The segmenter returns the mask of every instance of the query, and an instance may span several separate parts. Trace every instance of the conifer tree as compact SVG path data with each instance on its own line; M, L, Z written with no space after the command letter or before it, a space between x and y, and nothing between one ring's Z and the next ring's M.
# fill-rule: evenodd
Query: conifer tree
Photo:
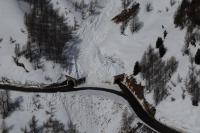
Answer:
M160 37L159 36L156 42L156 48L160 48L163 44L163 39Z
M133 74L136 75L140 72L141 72L141 67L138 61L135 63L134 70Z

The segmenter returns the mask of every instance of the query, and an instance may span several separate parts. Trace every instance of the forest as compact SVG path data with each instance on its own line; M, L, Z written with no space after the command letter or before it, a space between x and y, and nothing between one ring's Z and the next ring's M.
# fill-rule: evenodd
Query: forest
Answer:
M67 57L63 55L64 48L66 48L67 41L68 42L69 42L73 39L73 35L72 34L73 28L69 26L68 25L64 17L64 16L59 15L59 11L58 10L54 10L52 5L49 0L24 0L30 4L31 9L30 13L26 13L24 17L25 17L25 23L27 27L28 33L28 41L26 47L23 47L21 51L17 47L15 51L15 52L17 56L24 55L31 62L32 62L35 69L40 68L41 64L40 59L43 57L56 63L59 63L64 65L67 61Z

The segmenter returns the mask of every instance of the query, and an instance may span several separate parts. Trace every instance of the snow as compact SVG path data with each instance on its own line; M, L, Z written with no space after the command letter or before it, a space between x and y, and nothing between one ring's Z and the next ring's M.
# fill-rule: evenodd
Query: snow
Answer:
M62 121L67 129L67 123L71 120L77 127L81 132L93 133L94 132L118 132L121 124L122 114L126 109L130 115L134 113L130 108L125 100L120 97L115 96L110 94L104 94L103 92L91 91L81 91L83 92L70 93L44 94L40 94L39 101L43 108L38 110L33 103L33 96L36 94L28 93L11 92L12 100L19 97L23 98L20 109L16 110L5 120L8 126L13 126L10 132L16 133L21 132L21 128L27 127L32 115L35 115L38 120L38 124L41 125L46 121L48 117L45 111L49 110L48 102L52 102L56 110L56 118ZM27 40L27 32L26 28L24 24L24 13L28 11L28 5L22 2L18 2L14 0L0 0L0 18L1 16L0 25L0 36L3 40L0 44L0 59L1 63L0 68L0 77L6 77L14 81L19 81L23 84L28 82L43 83L50 83L64 80L64 75L67 74L67 69L62 68L58 65L44 59L41 60L44 66L43 69L34 70L31 63L24 57L20 58L20 62L23 62L25 66L30 72L27 74L23 68L18 67L14 64L12 56L15 56L14 51L15 43L19 43L21 48L26 44ZM72 7L70 10L70 4L60 0L61 6L57 5L55 0L51 2L55 5L55 9L59 9L61 14L65 14L65 10L69 13L71 10L71 14L67 14L67 22L73 26L74 16L79 16L79 14L74 12ZM120 89L118 87L104 84L100 85L98 86L102 87L104 86L111 89L113 88ZM10 40L11 36L16 42L13 44L10 43ZM96 87L93 83L93 85L87 85Z
M181 51L184 45L184 39L186 31L185 29L181 31L179 28L175 28L173 21L174 15L181 1L179 0L174 6L170 7L170 0L158 0L138 1L141 5L141 9L138 16L140 21L144 22L144 25L140 31L132 35L128 29L125 31L126 36L120 34L119 26L110 20L120 12L121 6L120 0L102 2L104 7L100 15L90 18L83 23L79 32L79 34L82 40L80 56L78 62L83 70L88 74L88 83L93 84L97 82L111 82L113 76L124 72L130 74L132 73L134 64L136 61L141 59L144 52L149 45L155 46L156 41L159 36L163 36L164 30L167 30L168 34L163 44L167 47L167 52L163 59L166 60L173 56L179 61L178 71L173 76L171 80L177 84L177 87L173 87L171 83L167 84L173 89L170 92L170 96L156 107L157 109L156 118L167 124L180 129L184 129L188 132L199 132L200 128L196 125L200 124L198 120L199 109L191 105L190 96L186 93L187 101L181 99L183 84L176 83L179 74L184 79L187 75L189 64L189 59L187 56L183 56ZM146 13L145 7L147 2L152 3L153 11ZM147 100L154 105L152 92L151 94L146 94ZM171 97L175 97L175 102L171 102ZM144 83L139 77L137 81ZM164 29L161 29L163 24Z
M51 94L37 94L40 95L37 99L41 105L42 109L37 109L32 102L33 97L35 94L30 93L12 92L12 98L14 99L20 96L23 96L23 102L21 105L20 110L14 112L6 119L6 123L10 126L13 126L13 129L9 132L14 133L21 132L21 128L28 127L28 124L32 117L32 115L35 115L39 125L41 126L46 120L48 116L45 112L50 110L49 102L51 103L56 110L55 116L59 120L66 126L70 120L75 124L78 130L82 132L92 133L95 132L99 133L104 132L118 132L121 126L122 113L126 110L129 115L133 113L127 102L122 98L109 93L94 91L82 91L78 92L63 93ZM134 119L138 120L137 118Z
M60 79L63 80L63 77L60 77L63 73L64 70L57 64L55 64L49 61L43 60L42 61L44 66L44 70L34 70L32 66L27 59L26 59L22 57L20 60L30 72L26 73L24 69L15 65L13 61L13 57L15 56L14 52L15 44L19 44L21 49L27 42L27 32L26 28L24 24L24 13L27 12L27 7L28 5L22 2L19 2L19 3L15 0L1 0L0 3L0 19L1 17L0 26L0 36L3 40L0 44L0 68L1 74L0 72L0 77L6 77L10 79L24 83L27 81L32 81L42 83L48 83L55 82ZM11 38L16 42L12 43L10 41ZM45 80L48 76L51 81L49 81ZM24 32L21 31L23 30Z
M55 9L59 9L60 15L66 16L66 21L70 26L74 26L74 20L78 21L79 27L75 34L80 38L76 47L80 51L76 51L78 55L74 56L74 51L67 52L75 57L73 62L77 64L80 75L87 76L87 83L81 87L101 87L120 91L119 87L112 85L113 81L113 76L122 73L132 74L135 62L141 59L144 52L149 45L155 46L156 41L159 36L163 37L163 31L167 30L168 34L164 42L167 52L163 59L166 60L174 55L179 62L178 70L172 77L171 81L175 83L175 88L170 81L168 85L173 89L169 90L170 95L157 106L156 118L166 124L192 133L196 133L200 132L199 126L200 122L198 119L199 115L199 107L192 106L191 101L191 97L186 91L186 97L182 100L182 88L184 88L184 82L180 83L176 82L179 74L184 80L187 75L189 63L189 57L183 56L181 51L183 47L186 29L181 30L175 27L173 23L174 14L182 0L178 0L174 6L170 7L170 0L137 0L140 4L140 11L137 18L145 24L141 30L133 34L127 28L123 36L120 32L120 25L111 21L111 19L122 11L121 0L99 0L100 14L92 15L84 20L81 19L81 12L75 10L73 6L73 0L52 0ZM87 132L116 132L119 130L122 113L126 108L131 115L133 112L125 101L119 97L115 98L102 92L86 91L75 93L59 94L41 94L41 99L44 109L37 111L33 111L35 107L30 107L32 94L12 93L14 98L22 95L24 99L23 110L16 111L5 121L12 125L16 125L12 131L20 132L20 128L24 127L30 119L32 114L36 114L41 125L46 119L45 110L48 110L48 106L44 102L53 101L56 103L57 117L65 123L70 119L77 125L78 129ZM22 83L30 82L43 83L50 83L64 80L64 74L76 76L76 66L69 70L49 61L42 59L44 69L34 70L31 63L24 57L20 58L20 62L24 62L25 66L30 72L26 73L24 69L16 66L13 61L15 43L19 43L21 48L27 43L27 31L24 22L24 13L28 11L28 5L20 1L14 0L0 0L0 36L3 40L0 44L0 77L6 77L12 80L19 81ZM153 105L153 93L145 93L146 99ZM147 2L152 3L153 10L150 12L146 12L146 7ZM59 97L66 98L64 102L67 108L68 114L64 108L63 103ZM13 44L10 43L10 37L17 41ZM140 77L137 77L138 82L145 83ZM198 48L191 48L194 54ZM90 0L86 0L86 4L89 4ZM171 101L172 96L176 101ZM23 34L22 30L26 31ZM161 28L163 24L164 29Z
M191 98L190 96L186 96L185 100L182 100L179 95L179 98L176 97L176 100L173 102L170 101L170 97L160 105L157 107L157 111L156 118L157 118L164 123L166 123L171 126L174 127L181 129L182 129L186 132L191 133L197 133L200 131L198 125L200 122L198 117L200 112L199 111L200 108L192 106L191 102Z

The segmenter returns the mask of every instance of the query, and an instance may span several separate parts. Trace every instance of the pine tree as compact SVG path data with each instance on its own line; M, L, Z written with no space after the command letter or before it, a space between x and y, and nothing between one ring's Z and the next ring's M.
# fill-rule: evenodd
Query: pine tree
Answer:
M164 46L165 45L161 45L159 48L159 53L161 58L164 56L167 50Z
M163 35L164 39L167 37L168 32L165 30L164 29Z
M141 73L141 67L138 61L135 63L133 75L135 75L136 76L140 71Z
M200 74L200 71L197 71L197 70L194 64L194 58L192 57L190 57L190 61L191 65L190 65L188 74L185 84L186 88L188 91L192 96L192 103L194 106L198 106L199 98L200 96L199 95L200 91L199 93L199 87L198 78Z
M182 30L186 25L186 24L187 20L186 22L187 17L185 16L187 16L186 12L189 11L187 9L189 6L189 1L187 0L183 0L177 11L175 15L174 22L174 23L176 27L180 27Z
M12 110L11 109L11 102L12 104L9 91L5 90L7 91L0 91L0 111L4 119L5 118L6 118Z
M44 123L43 128L44 126L43 132L48 133L63 133L67 132L68 133L64 128L64 124L59 121L55 119L51 116L50 117L47 121L47 122ZM75 132L68 132L71 133L77 133Z
M163 39L160 37L159 36L156 42L156 48L160 48L163 44Z
M37 121L35 115L33 115L31 120L29 124L30 130L31 133L39 133L40 129L39 131L38 123L38 119Z

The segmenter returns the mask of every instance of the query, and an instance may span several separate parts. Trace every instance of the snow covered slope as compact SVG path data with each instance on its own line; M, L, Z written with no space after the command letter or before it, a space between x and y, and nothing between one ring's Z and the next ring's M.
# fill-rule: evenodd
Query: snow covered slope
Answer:
M189 66L189 60L187 56L183 56L181 51L184 45L184 40L186 29L181 30L174 27L174 14L182 0L174 0L176 1L175 5L171 6L170 3L171 0L134 0L140 3L140 11L138 17L144 24L142 29L132 35L128 27L125 31L125 35L122 35L120 31L120 24L115 24L111 19L122 11L122 7L121 0L98 0L98 14L89 15L84 19L82 19L82 12L75 9L74 4L75 0L52 0L55 9L59 9L60 14L64 15L67 19L68 24L73 26L77 20L79 27L75 34L80 38L80 39L76 45L79 53L68 52L69 56L74 56L74 65L72 69L72 72L66 68L62 68L58 65L43 59L44 69L34 70L31 64L24 58L20 58L20 60L30 72L26 73L24 69L15 65L13 61L14 51L16 43L19 43L21 48L27 41L27 31L24 22L24 11L27 11L26 5L17 2L17 0L0 0L0 38L4 39L0 43L0 76L25 83L27 81L49 83L63 80L64 74L76 75L76 69L78 69L79 75L87 75L87 85L96 86L109 86L112 82L114 75L122 73L132 74L135 62L141 59L144 52L149 45L155 46L157 38L163 35L164 29L169 33L164 41L167 52L163 59L167 59L174 55L179 62L178 70L172 77L171 81L168 85L172 88L169 92L169 96L156 107L157 109L156 118L165 123L186 130L187 132L196 133L200 132L199 123L200 125L199 116L200 107L195 107L191 105L191 96L186 93L186 98L182 100L182 95L184 86L184 82L180 83L177 81L178 75L185 80ZM120 117L121 113L117 113L118 118L115 119L111 112L120 111L117 109L110 110L110 105L115 106L114 100L99 101L98 96L84 96L77 94L75 96L75 101L71 100L71 93L69 96L66 94L70 103L66 103L71 108L75 108L79 114L79 110L83 110L90 105L96 104L102 102L101 109L109 112L109 116L107 116L105 111L103 117L111 117L113 124L100 126L96 123L94 127L91 123L85 125L85 118L83 118L79 121L75 114L71 114L76 124L82 129L87 132L93 132L97 126L100 133L102 128L106 132L115 132L118 130L112 126L115 125L119 126ZM102 112L97 109L94 109L92 113L90 109L86 115L89 115L91 121L93 121L100 116ZM150 103L154 104L152 94L147 93L145 96ZM146 7L147 3L151 3L153 8L151 12L146 12ZM82 106L83 103L80 101L79 96L84 99L88 104ZM137 80L140 82L145 83L138 75ZM89 4L91 0L86 0L85 5ZM75 105L71 105L71 101L75 103ZM171 101L173 97L176 101ZM12 116L10 119L14 118L17 116ZM93 108L99 108L98 105ZM15 43L11 43L13 39ZM89 103L94 100L94 103ZM81 2L81 0L76 1Z
M157 111L156 118L167 124L186 130L187 132L196 133L200 132L199 123L199 107L195 107L191 105L191 97L188 93L183 101L182 98L184 83L178 83L177 79L178 75L184 79L185 79L188 72L189 64L189 59L187 56L183 56L181 51L184 45L184 39L186 31L185 29L181 30L179 28L175 28L174 23L174 15L178 7L182 1L180 0L176 0L175 5L171 6L170 4L170 0L137 0L142 5L139 14L139 19L145 24L139 32L133 34L127 29L125 32L125 36L120 34L120 26L112 22L111 19L115 16L120 13L122 9L120 0L109 0L105 1L100 1L101 5L104 7L99 16L92 16L83 23L78 33L82 39L80 56L78 60L80 67L88 76L88 84L94 84L98 82L112 82L112 76L124 72L130 74L133 72L133 67L135 62L141 59L144 52L149 45L155 46L157 38L163 35L164 29L169 33L164 41L164 43L167 49L167 52L163 59L167 59L172 56L176 57L179 63L178 70L173 76L170 83L168 84L173 90L169 90L170 95L157 106ZM150 13L146 11L146 5L148 2L152 4L153 9ZM149 102L153 104L151 94L147 94L146 96ZM139 82L144 82L139 77L138 78ZM171 83L175 83L177 87L174 87ZM174 102L171 101L172 98L176 98Z
M38 125L41 126L49 118L48 111L50 112L51 108L55 109L54 117L59 120L64 124L66 129L68 128L67 126L70 121L75 125L76 125L76 129L82 133L86 132L88 133L92 133L94 132L99 133L103 132L108 133L114 133L119 131L121 127L122 115L125 111L128 115L132 115L132 111L127 104L127 102L121 98L117 96L111 95L107 93L92 91L82 91L74 93L74 92L70 93L46 94L30 94L16 93L12 93L12 98L14 99L19 98L19 96L23 95L23 103L21 107L16 111L11 114L6 120L7 126L13 126L12 130L9 131L12 133L20 133L21 129L29 126L29 122L34 114L38 121ZM135 122L139 121L135 117ZM37 105L40 105L40 108L37 108ZM34 101L38 101L34 103Z
M95 133L106 132L108 133L113 132L117 132L121 129L122 116L125 111L127 115L133 115L134 113L129 107L126 101L121 98L114 95L104 93L100 92L86 91L76 93L56 94L25 94L21 93L11 92L11 99L14 100L18 99L22 102L20 108L11 113L11 115L4 120L7 127L11 127L9 132L14 133L18 133L22 132L22 128L28 127L30 121L33 115L35 115L38 122L39 127L47 120L49 116L47 113L51 107L55 108L55 117L59 120L65 125L65 129L68 129L67 124L71 121L81 133L84 132L90 133L97 132ZM27 38L28 34L26 28L24 24L24 13L28 11L28 5L20 1L14 0L0 0L0 41L0 64L0 76L1 78L5 77L11 80L15 81L19 81L22 83L30 82L45 83L50 83L58 81L62 81L64 76L67 72L67 68L61 68L58 63L57 65L42 58L44 67L43 69L34 70L31 64L28 60L23 57L18 60L23 63L28 70L28 74L22 67L17 67L13 60L13 56L15 56L15 45L19 44L21 49L27 42ZM52 1L55 5L55 9L60 8L60 13L64 15L67 10L68 23L72 25L74 24L74 16L79 17L80 13L73 11L73 7L70 3L70 1L61 1L58 5L56 0ZM136 117L135 123L139 120ZM2 117L0 120L2 126ZM79 21L81 24L81 18ZM38 105L40 106L38 109Z
M43 70L34 70L32 66L27 59L23 58L23 57L19 59L19 62L24 64L29 73L28 73L21 67L16 66L16 65L13 60L13 57L15 57L15 47L18 43L20 47L21 50L25 44L26 46L28 34L24 22L24 13L28 11L28 7L29 8L27 4L23 2L15 0L1 0L0 3L0 18L1 16L0 25L0 39L3 39L0 43L0 77L6 77L10 79L24 83L30 81L28 82L33 82L48 83L55 82L60 79L61 80L63 80L64 69L62 68L57 64L44 60L42 60L44 66Z
M115 24L111 19L122 11L121 2L120 0L116 0L114 1L102 1L100 2L104 8L102 10L100 15L94 16L91 17L82 24L80 29L78 33L82 39L81 46L81 50L79 59L79 63L81 67L88 75L88 82L94 82L98 81L103 82L112 80L112 76L124 72L131 74L133 70L134 63L138 60L140 60L144 52L150 44L154 47L157 37L162 36L164 29L162 29L162 24L169 33L165 42L166 46L168 50L166 58L172 55L178 58L178 59L183 58L180 51L177 52L177 49L182 49L185 32L182 32L174 27L173 21L173 17L178 5L171 7L169 0L163 1L161 2L160 0L148 1L143 0L138 2L142 5L139 14L139 19L145 24L140 31L134 34L130 33L127 27L126 36L121 35L120 28L120 24ZM153 8L153 12L147 12L145 7L148 2L152 3ZM170 8L168 12L165 12L166 8ZM177 46L174 45L177 44ZM176 47L176 49L173 48Z

